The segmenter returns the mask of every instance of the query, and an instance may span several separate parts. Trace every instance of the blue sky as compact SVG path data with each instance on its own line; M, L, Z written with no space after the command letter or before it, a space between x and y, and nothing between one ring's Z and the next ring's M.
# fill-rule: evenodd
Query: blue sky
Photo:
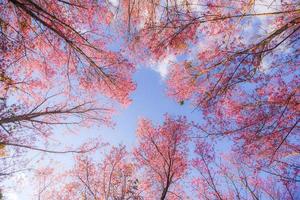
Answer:
M167 88L164 79L160 75L160 74L149 68L141 68L143 69L138 69L134 76L134 78L137 83L137 89L132 95L133 103L126 108L117 112L113 119L116 123L116 127L113 129L103 128L103 136L110 141L108 142L117 143L123 143L127 145L131 146L135 140L135 133L137 122L139 118L144 117L151 119L155 124L162 123L163 116L166 112L172 115L183 115L187 116L189 120L199 121L201 118L201 113L195 110L192 106L187 104L181 105L177 102L167 96L166 92Z

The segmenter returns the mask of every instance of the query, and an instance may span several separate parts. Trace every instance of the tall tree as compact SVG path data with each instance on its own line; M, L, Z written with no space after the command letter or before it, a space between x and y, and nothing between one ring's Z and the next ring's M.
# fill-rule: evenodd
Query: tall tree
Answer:
M65 92L78 94L79 90L89 91L82 94L94 95L100 93L119 101L124 104L129 103L128 93L136 87L130 78L134 68L120 52L116 51L110 46L114 38L112 33L107 32L112 15L104 2L84 1L35 1L10 0L4 1L1 5L1 26L2 24L1 38L7 43L11 44L10 52L4 55L5 60L10 67L16 79L23 79L35 77L36 84L30 84L28 89L29 91L39 88L43 90L52 86L62 86Z
M231 199L235 199L239 200L244 199L251 199L255 200L262 199L297 199L299 196L296 191L299 190L299 185L297 185L297 177L290 177L275 175L264 169L254 170L245 163L244 163L239 154L231 152L226 152L221 155L216 153L213 145L204 141L198 141L195 152L195 157L192 161L192 166L196 170L192 183L193 188L199 199L216 199L220 200Z
M187 172L188 166L188 152L187 145L189 140L188 138L188 134L190 130L190 126L185 117L172 118L168 115L165 115L165 119L162 125L155 127L153 126L151 121L146 119L141 119L138 126L137 132L138 146L134 149L134 154L139 166L142 170L142 179L146 192L145 197L151 199L179 199L183 198L183 193L178 193L180 190L180 184Z
M139 187L139 183L137 179L136 168L130 158L124 146L121 145L117 147L112 147L111 151L106 155L102 161L96 161L90 158L79 156L77 157L74 169L61 175L56 176L56 180L52 182L52 185L48 184L46 188L44 183L39 183L43 193L39 192L38 194L44 199L60 199L69 200L73 199L114 200L138 200L142 199L140 195ZM60 185L55 183L60 179ZM37 174L39 178L41 174Z

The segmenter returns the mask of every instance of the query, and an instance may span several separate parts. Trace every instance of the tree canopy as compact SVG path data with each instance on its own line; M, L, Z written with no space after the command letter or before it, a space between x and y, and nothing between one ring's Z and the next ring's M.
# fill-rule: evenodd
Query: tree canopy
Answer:
M2 0L0 4L0 184L25 169L29 160L26 155L36 151L45 154L74 154L74 165L70 170L58 171L49 166L34 169L37 191L32 191L40 199L104 199L108 200L145 199L299 199L300 141L300 3L293 0L241 0L237 1L211 0L98 0ZM77 127L114 126L113 115L122 107L127 108L132 102L131 95L137 87L133 76L138 69L167 61L168 65L166 76L163 82L166 86L166 94L181 106L190 105L199 112L199 120L193 121L185 116L176 116L166 113L162 125L156 125L152 119L143 118L137 123L136 143L130 147L105 144L99 137L73 148L61 145L54 149L48 147L52 136L56 134L57 127L65 127L59 138L77 131ZM4 194L0 190L0 200ZM231 145L227 150L225 144ZM108 150L105 154L99 153Z

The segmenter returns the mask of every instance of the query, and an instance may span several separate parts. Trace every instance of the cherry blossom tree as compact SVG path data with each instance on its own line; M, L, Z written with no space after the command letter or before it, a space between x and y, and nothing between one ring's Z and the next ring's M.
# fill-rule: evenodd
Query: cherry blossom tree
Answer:
M136 87L130 78L134 68L120 52L113 51L109 46L113 39L112 35L106 32L112 17L110 12L103 2L83 1L78 2L58 1L14 1L4 1L1 6L2 37L16 46L5 56L9 66L13 64L12 70L16 76L22 74L21 78L25 79L36 75L35 82L29 85L31 90L40 88L42 90L61 83L63 87L70 86L66 88L62 88L65 92L78 94L79 90L85 89L85 94L93 95L101 93L126 105L129 101L128 93Z
M238 154L233 152L227 153L217 154L213 145L204 141L198 141L195 152L196 156L192 161L192 166L196 171L192 183L193 189L198 195L198 199L256 199L254 200L263 199L295 199L299 198L297 191L299 188L297 177L276 176L263 169L254 169L242 160L244 159Z
M112 16L105 4L90 1L82 2L54 1L20 1L5 1L1 3L1 56L1 89L1 98L13 97L21 100L23 104L31 106L34 112L48 101L50 95L59 93L62 97L55 98L55 105L62 110L70 110L79 109L90 102L97 103L94 107L104 109L98 97L107 97L124 105L130 104L129 93L136 88L131 78L134 68L119 51L114 51L109 45L113 39L112 35L106 32ZM64 105L69 101L73 102L73 107Z
M188 152L187 145L189 141L188 134L190 130L190 126L185 117L172 118L171 116L165 114L165 119L163 124L156 127L153 126L151 121L146 119L141 119L139 123L137 131L138 145L134 151L134 155L137 161L137 165L143 170L142 180L145 190L145 198L154 199L178 199L183 198L183 192L180 188L180 184L187 173L188 167Z
M55 175L56 179L52 183L47 185L45 190L45 183L40 184L44 194L38 193L44 199L62 199L66 200L71 199L91 199L98 200L102 199L109 200L137 200L141 199L139 188L139 182L135 174L136 168L133 163L129 158L128 152L126 151L125 146L121 145L117 147L112 147L111 151L107 154L101 162L85 157L80 156L76 157L76 163L74 169L67 172L62 175ZM61 184L57 185L56 183L59 179ZM38 173L37 177L41 177Z

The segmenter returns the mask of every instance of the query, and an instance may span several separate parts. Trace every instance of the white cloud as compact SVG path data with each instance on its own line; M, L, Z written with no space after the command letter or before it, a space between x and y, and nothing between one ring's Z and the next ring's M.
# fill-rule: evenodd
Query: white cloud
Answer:
M172 62L175 62L176 61L176 57L172 54L167 55L165 58L164 58L155 63L152 64L152 69L157 72L159 73L163 80L164 79L167 77L169 70L170 64L171 66Z
M271 60L269 56L267 56L263 58L261 62L261 65L259 69L260 71L266 74L269 72L270 68L270 66Z
M115 7L117 7L119 4L119 0L109 0L110 3Z
M32 184L32 180L30 183L30 180L26 174L21 172L19 173L17 173L12 177L6 180L5 180L4 184L5 186L2 191L4 198L4 200L22 200L33 199L28 196L33 194L29 193L34 188L31 188Z
M7 200L19 200L18 195L16 193L12 192L6 192L8 193L4 194L4 199Z
M254 12L257 13L269 13L276 12L282 9L280 0L261 0L259 1L255 1L254 8ZM274 28L274 23L269 23L271 22L266 19L270 19L273 17L273 19L275 19L274 16L272 16L264 15L266 16L261 16L257 17L258 21L259 19L261 24L259 29L260 30L258 30L260 34L263 34L272 32Z
M279 10L280 10L281 6L281 1L279 0L257 0L259 1L255 1L254 7L254 11L257 13L264 13L275 12Z

